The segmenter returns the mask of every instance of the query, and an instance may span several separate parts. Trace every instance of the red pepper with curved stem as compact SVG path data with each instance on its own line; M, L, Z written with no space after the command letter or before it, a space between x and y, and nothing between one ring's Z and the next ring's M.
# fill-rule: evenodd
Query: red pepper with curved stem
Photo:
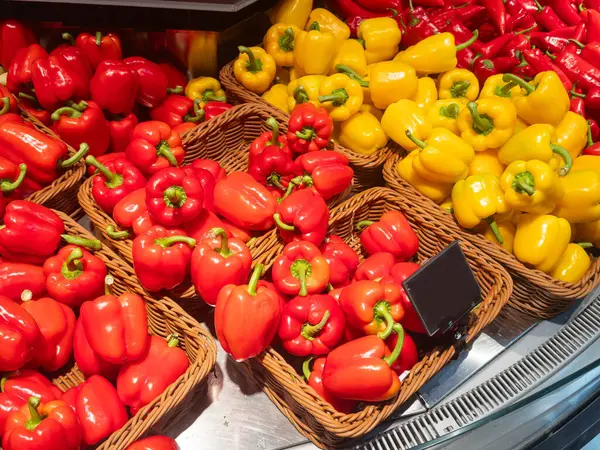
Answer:
M566 73L553 63L551 59L540 50L541 49L525 49L521 51L525 60L533 69L537 73L547 71L553 71L558 75L566 90L570 91L573 85Z
M183 282L188 273L190 265L192 250L196 244L196 240L187 236L183 230L167 229L161 226L154 226L144 233L136 237L133 243L133 256L134 268L141 284L149 291L159 291L163 289L172 289Z
M126 450L179 450L177 443L172 438L165 436L152 436L147 438L139 440L128 446Z
M24 450L36 447L51 449L78 450L81 444L82 430L75 413L64 401L56 400L43 405L38 397L30 397L25 406L8 417L2 442L3 450Z
M73 308L79 307L83 302L97 298L104 294L104 280L107 275L107 268L103 261L86 250L74 245L67 245L59 250L57 255L47 259L43 266L44 272L47 278L46 283L48 294L57 301Z
M102 61L109 60L122 60L122 48L120 39L117 34L109 33L104 35L100 32L96 32L94 35L87 33L80 33L75 40L75 45L83 51L84 51L92 66L95 70L99 66Z
M79 103L82 109L77 109L67 106L59 108L53 113L51 117L54 122L53 129L61 138L70 145L76 148L85 142L89 145L89 153L94 156L99 156L103 154L107 151L110 139L108 124L101 109L92 101Z
M167 77L159 65L145 58L136 56L123 59L124 64L132 69L137 73L138 81L138 87L136 97L136 101L144 107L153 108L161 104L168 93L168 81Z
M567 25L556 13L552 7L548 6L543 6L536 0L537 11L535 14L535 19L538 24L543 28L549 31L553 31L559 29L568 27Z
M222 228L217 228L210 231L215 237L207 238L200 242L193 251L191 263L191 278L197 292L208 305L215 306L220 290L225 286L231 284L238 285L242 284L248 279L252 262L252 257L246 245L238 239L229 239L226 230ZM210 273L210 277L205 276Z
M311 103L306 102L296 107L289 118L287 137L290 149L294 152L302 154L304 153L318 151L327 147L333 130L333 122L327 111L323 108L317 108Z
M98 356L91 347L87 339L83 323L80 318L76 323L74 332L73 347L74 358L78 367L87 378L93 375L101 375L112 380L116 379L120 366L104 360Z
M345 400L337 398L324 388L323 383L323 372L326 362L326 357L317 358L313 363L312 372L310 369L310 364L313 359L312 357L306 360L305 360L302 366L303 374L309 386L313 388L317 394L321 396L326 401L332 405L335 410L342 413L349 414L356 408L356 402L352 400Z
M203 189L204 194L203 203L203 208L209 210L214 213L216 212L214 204L214 191L216 184L216 182L211 172L192 163L191 165L183 166L182 169L186 174L187 176L191 176L199 181Z
M132 113L129 113L121 117L114 116L114 120L108 120L108 125L110 148L113 153L124 153L131 140L133 131L138 124L138 119L136 115Z
M178 125L185 122L191 122L197 124L201 122L204 118L204 111L199 107L200 99L192 100L185 96L170 94L164 100L161 104L155 107L150 110L150 117L154 120L163 122L173 128Z
M300 184L311 188L316 193L327 200L346 191L352 183L354 173L353 169L349 166L349 162L346 156L334 151L323 150L318 152L312 152L299 156L296 160L306 174L292 182L296 184Z
M3 343L0 353L0 371L7 372L18 370L28 363L35 357L41 337L40 329L34 317L26 310L7 297L0 296L0 338Z
M311 294L317 294L323 291L329 282L330 274L330 269L326 259L318 248L310 242L304 241L298 241L287 244L284 248L281 255L276 259L273 265L272 272L273 283L279 291L286 295L301 296L305 296Z
M167 76L168 82L168 88L172 89L176 89L179 87L185 88L188 82L187 77L183 72L178 69L172 64L168 62L162 62L158 64L163 72Z
M6 68L8 72L6 83L7 88L14 94L21 92L31 92L32 86L32 69L34 62L39 59L46 58L48 54L39 44L35 43L25 48L22 48L15 54L9 67Z
M291 158L291 153L287 141L287 136L279 134L279 126L276 120L271 117L265 122L267 126L271 128L271 131L264 132L251 143L249 150L249 166L253 163L254 158L260 156L264 149L270 146L275 146L280 148L282 152L289 154Z
M300 166L292 159L291 154L287 149L283 149L276 145L269 145L263 149L261 153L249 160L248 169L248 173L261 184L269 188L277 189L285 191L291 179L299 175L301 172Z
M118 152L116 153L110 153L99 156L96 160L100 163L104 165L109 162L114 162L118 160L126 160L125 152ZM92 165L88 165L87 170L87 174L91 176L98 172L98 168Z
M29 180L26 183L27 166L24 164L15 164L11 161L3 157L0 157L0 218L3 217L5 210L5 198L7 197L20 200L31 194L31 189L36 187L34 183Z
M215 310L215 329L220 343L224 350L239 362L257 356L269 346L276 334L281 314L280 296L275 290L265 286L258 286L259 280L264 268L263 264L257 264L250 279L248 285L227 285L219 293Z
M360 239L363 247L367 253L371 255L380 251L392 253L399 261L406 261L412 258L418 250L419 244L417 236L405 216L400 211L388 211L380 217L378 222L365 220L358 223L355 227L361 231Z
M420 318L405 291L402 283L420 268L418 264L411 262L400 262L391 267L388 274L379 282L383 284L393 283L400 287L402 294L401 302L404 312L404 316L401 320L401 324L407 329L413 332L420 333L427 333Z
M224 113L228 110L233 108L233 105L220 101L211 101L205 103L202 109L204 112L204 116L205 120L209 120L220 115Z
M10 92L6 86L0 85L0 97L1 103L0 108L0 116L9 113L19 113L19 108L16 97Z
M273 217L282 238L286 242L301 240L302 241L308 241L318 246L323 242L327 232L329 217L329 210L325 201L320 195L316 194L310 190L299 190L285 197L282 202L278 205L277 210Z
M129 66L118 60L103 60L97 67L93 77L90 81L90 87L91 99L97 103L104 110L106 110L113 114L127 114L131 112L134 106L138 87L138 77L136 72Z
M185 155L182 145L180 136L171 129L167 124L157 121L147 121L137 125L133 131L130 143L126 150L126 156L132 162L141 170L144 175L148 177L163 169L173 166L177 167L182 163Z
M337 398L370 402L382 401L394 397L399 391L401 384L400 380L391 367L401 353L404 342L404 329L398 324L394 324L394 332L399 335L394 350L387 358L385 341L377 336L365 336L342 345L334 350L328 355L323 372L323 387Z
M360 263L357 269L353 279L354 282L367 280L374 281L379 281L380 279L389 275L390 271L396 262L395 258L391 253L385 252L378 252L373 254Z
M322 355L329 353L340 341L344 334L346 320L343 312L335 299L327 294L319 294L302 297L296 297L286 304L283 310L278 332L279 337L285 350L295 356Z
M409 334L404 333L404 340L400 354L390 367L400 377L404 372L409 371L419 362L419 355L417 347L414 341ZM393 352L396 346L399 334L393 333L385 342L386 347L385 354L386 357L390 356Z
M4 261L0 259L0 296L7 297L14 302L20 302L23 291L27 290L31 292L34 298L43 297L46 293L46 278L40 266L21 263Z
M359 264L359 259L358 255L344 240L337 236L329 235L320 249L330 268L330 283L334 288L338 288L346 286L350 283Z
M0 25L0 65L8 70L19 49L25 48L37 42L37 38L30 28L18 21L14 20L5 20Z

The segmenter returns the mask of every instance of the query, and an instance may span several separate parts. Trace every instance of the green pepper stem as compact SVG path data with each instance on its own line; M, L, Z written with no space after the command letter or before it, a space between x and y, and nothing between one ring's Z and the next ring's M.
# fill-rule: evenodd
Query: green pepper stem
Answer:
M105 290L105 295L112 295L112 288L111 288L115 281L113 276L109 274L105 278L105 287L104 292Z
M524 34L528 35L528 33L532 31L538 27L537 23L536 25L535 23L534 25L526 29L521 30L513 33L516 35L519 35Z
M59 161L59 166L64 169L70 167L74 165L82 159L89 151L89 145L85 142L80 144L79 150L71 157L63 161Z
M71 33L65 32L61 34L61 36L63 40L67 41L70 45L75 46L75 40Z
M79 118L82 116L82 112L74 108L67 106L66 106L56 109L51 116L52 121L56 121L60 120L61 115L65 115L69 117L70 118Z
M83 259L83 253L82 249L78 247L78 248L73 249L66 259L65 262L66 266L70 268L72 264L79 260Z
M66 106L70 107L80 112L84 112L87 108L89 104L84 100L79 101L81 102L76 103L71 100L70 100L66 102Z
M518 179L520 180L515 180L517 185L517 189L514 190L516 190L526 194L530 196L534 195L536 191L534 187L527 183L528 182L524 179Z
M18 97L23 99L28 100L34 103L39 105L39 104L36 97L32 95L23 92L19 92L18 95Z
M266 125L272 130L272 134L271 145L280 146L279 141L278 143L279 135L279 126L277 120L272 117L270 117L270 118L266 120Z
M319 96L317 100L321 103L331 102L333 106L341 106L345 104L349 98L347 91L343 88L333 90L330 95Z
M477 109L478 106L476 102L468 102L467 107L472 116L473 122L472 128L479 134L489 134L493 128L493 122L489 119L481 116Z
M328 309L323 315L319 323L312 325L306 322L302 327L301 334L306 340L312 341L316 335L320 333L326 325L331 315L331 313Z
M25 428L30 431L34 430L42 423L43 417L39 413L38 409L41 402L40 398L31 396L28 401L28 406L30 417L26 422Z
M0 392L3 393L4 391L5 384L8 380L8 378L7 376L3 376L0 380Z
M167 88L167 93L170 94L180 95L183 94L184 89L182 88L184 87L179 85L174 88Z
M168 336L167 335L167 339L168 347L172 348L178 346L180 341L179 340L179 336L176 334L172 334Z
M335 66L336 71L345 74L350 78L356 81L363 87L368 88L369 86L369 82L364 80L355 70L346 65L342 64L339 64Z
M66 234L62 234L61 236L66 242L70 244L79 246L93 250L99 250L103 247L99 240L92 240Z
M82 248L78 247L73 249L66 259L61 269L61 272L65 279L74 279L80 276L83 272L83 266L81 260L83 257L83 253Z
M305 140L311 140L315 133L314 131L315 130L310 127L305 127L301 130L303 131L298 131L294 134L300 139Z
M170 236L168 237L155 239L154 243L165 249L175 244L180 243L184 243L188 245L192 248L194 248L196 244L196 239L186 236Z
M585 249L594 247L594 245L590 242L580 242L576 244Z
M10 110L10 98L8 97L2 97L1 100L2 104L2 108L0 110L0 115L4 115L6 113Z
M295 178L289 182L288 187L286 191L283 196L279 199L278 198L278 203L280 203L290 195L293 191L296 186L294 182ZM280 215L278 215L279 221L281 221ZM274 220L277 221L277 218L276 220L274 216ZM283 224L286 225L287 227L287 224Z
M173 166L177 167L178 163L167 141L161 141L156 147L157 151L157 155L163 157Z
M102 42L102 34L99 30L95 35L95 42L97 46L100 46Z
M194 101L193 107L194 115L188 114L187 114L183 117L183 121L187 122L198 123L204 118L205 114L205 110L200 107L201 99L197 97Z
M260 279L264 272L264 264L257 264L254 269L248 284L248 292L251 296L255 296L257 293L257 289L258 283Z
M221 236L221 246L219 250L215 249L221 256L226 257L230 256L233 252L231 250L228 245L228 238L226 230L222 228L214 228L209 232L216 237Z
M277 226L282 229L288 231L294 231L295 229L296 228L292 225L288 225L287 223L283 222L279 213L274 213L273 218Z
M364 220L359 222L355 225L355 227L357 231L361 231L365 228L373 224L375 222L373 221L368 220Z
M295 36L292 28L290 27L285 30L283 34L279 39L278 44L281 50L285 52L290 52L294 50Z
M306 280L307 268L306 264L297 264L297 277L300 282L300 287L298 295L301 296L307 296L308 294Z
M510 82L501 87L497 85L495 94L501 97L511 97L511 92L510 92L513 88L517 86L514 82Z
M0 181L0 190L3 193L10 193L17 189L21 185L25 178L27 170L26 164L22 163L19 166L19 174L15 181L8 180L4 180Z
M591 121L588 120L587 122L588 126L587 133L587 146L591 146L594 144L592 136L591 125Z
M507 82L511 82L519 86L525 90L528 95L532 93L536 90L535 86L527 82L521 78L513 74L507 73L503 75L502 81Z
M452 103L445 106L440 107L440 108L439 112L440 116L446 117L452 119L456 119L460 113L460 109L458 104L456 103Z
M126 230L120 231L116 231L115 227L111 225L106 228L106 234L112 239L118 240L123 239L127 239L131 237L131 233L130 232Z
M569 152L563 147L556 144L551 143L550 146L552 152L560 156L564 161L565 165L560 168L558 172L559 176L563 176L567 175L570 171L573 163L572 158Z
M470 39L463 43L456 46L456 50L457 52L462 50L470 46L471 45L478 39L479 35L479 31L476 29L473 33L472 37Z
M30 301L33 299L33 294L31 290L27 289L26 289L22 291L20 297L21 302L25 302Z
M450 89L451 94L453 98L461 98L466 96L467 91L471 84L469 81L464 80L454 83Z
M223 96L216 96L216 93L211 89L207 89L209 90L205 90L202 94L202 100L205 102L215 101L218 102L225 102L227 97Z
M95 167L100 174L109 182L114 182L117 175L111 171L104 165L97 160L94 156L88 155L85 160L86 164L90 165Z
M583 49L585 46L584 44L579 41L575 39L568 39L568 41L576 45L579 49Z
M399 324L394 324L393 330L398 336L396 344L391 354L387 357L382 359L390 366L397 360L401 353L403 347L405 334L403 327Z
M488 223L488 224L494 236L499 244L503 244L504 241L497 224L493 216L491 216L484 220Z
M374 317L375 319L384 322L386 326L385 330L377 334L382 339L387 339L392 332L395 322L390 312L389 308L389 304L385 301L380 301L373 307Z
M312 362L313 358L314 357L310 357L303 362L302 367L303 376L307 382L309 381L311 373L310 364Z
M299 85L294 91L293 96L296 102L296 104L302 104L308 102L309 100L308 94L303 86Z
M308 29L308 31L314 31L312 30L321 31L321 28L319 23L317 22L319 21L316 21L312 22Z
M262 68L262 64L260 60L258 60L251 49L245 46L238 46L238 51L242 54L246 54L248 57L248 61L246 67L248 71L254 73L259 72Z
M425 142L416 138L410 130L406 130L405 133L408 138L416 145L421 148L425 148L427 146Z

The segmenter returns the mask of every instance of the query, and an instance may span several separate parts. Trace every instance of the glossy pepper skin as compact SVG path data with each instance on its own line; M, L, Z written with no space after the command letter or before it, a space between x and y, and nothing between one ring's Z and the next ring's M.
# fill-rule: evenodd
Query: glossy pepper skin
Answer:
M409 152L419 147L407 136L406 131L410 131L414 137L420 140L424 140L428 138L432 131L431 124L427 121L424 113L414 101L404 99L396 102L389 106L385 111L381 121L381 124L386 134L395 142Z
M333 406L336 411L348 414L352 412L356 406L356 402L351 400L344 400L337 398L324 388L323 383L323 372L326 361L325 357L318 358L313 362L312 372L310 369L310 363L313 358L311 357L304 362L302 367L304 376L307 381L308 385L314 389L316 393Z
M0 296L7 297L15 302L20 302L23 291L28 289L32 294L33 298L43 297L46 293L46 279L41 266L2 260L0 263Z
M165 289L173 289L184 281L189 269L193 247L196 245L196 240L187 236L183 230L167 229L161 226L154 226L144 233L136 237L133 243L133 254L134 268L141 283L146 289L153 292Z
M286 295L303 296L311 294L317 294L323 291L329 281L330 275L330 269L326 259L315 245L309 242L303 241L298 241L287 244L283 250L281 255L275 260L272 271L273 282L278 291Z
M123 229L127 229L132 227L137 219L144 214L147 214L147 207L145 201L146 196L145 187L143 187L128 194L116 204L113 213L113 218L118 225Z
M439 99L460 98L465 98L469 101L475 101L479 95L479 82L474 74L469 70L457 68L449 71L442 74L439 80Z
M294 48L294 67L298 70L307 75L323 75L327 74L331 66L331 62L335 56L336 49L338 42L336 38L333 34L321 29L319 22L314 22L308 27L308 31L301 31L296 37Z
M240 54L234 65L234 74L237 80L247 89L259 95L265 92L269 87L275 76L276 70L276 65L274 59L263 49L259 47L249 47L240 46L238 49ZM294 47L297 48L299 36L297 37Z
M578 282L587 272L591 265L591 260L585 249L590 247L591 243L582 243L578 244L574 243L570 243L560 258L556 266L550 274L554 278L563 281L574 283Z
M289 67L294 65L294 46L295 36L302 30L294 25L289 25L282 23L276 23L267 31L264 37L263 42L264 49L273 59L276 65L282 67Z
M409 65L399 61L384 61L369 66L368 74L369 76L368 84L370 96L370 102L378 108L382 110L402 99L411 99L416 95L419 84L415 70Z
M398 376L402 376L405 371L410 371L415 364L419 361L419 355L417 347L414 341L407 332L404 335L404 340L401 351L399 356L390 367L395 371ZM393 333L386 341L386 350L385 355L387 356L391 355L396 345L398 337L397 333Z
M184 166L182 169L187 175L196 178L200 183L204 192L203 201L203 208L215 213L214 200L214 191L216 184L215 176L208 170L204 168L202 163L197 160L188 165Z
M102 358L109 362L119 364L139 358L145 350L149 342L148 323L145 304L142 298L135 294L126 293L118 297L110 295L100 297L93 301L85 302L80 309L80 319L83 324L87 340L94 351Z
M248 173L261 184L270 189L274 189L285 190L291 179L301 173L299 165L294 162L291 152L287 146L280 147L277 143L273 144L272 142L277 142L276 139L257 153L250 153L248 164Z
M268 347L275 336L280 319L282 306L278 292L267 286L258 286L260 277L264 267L259 263L254 270L248 285L227 285L219 293L215 310L215 327L218 338L224 350L231 355L237 361L242 361L257 356Z
M483 85L479 94L479 98L484 98L494 96L509 98L512 98L523 95L523 92L519 86L503 81L503 74L496 74L488 77Z
M170 336L167 340L158 336L151 336L147 352L136 361L127 363L121 367L116 383L117 391L122 402L132 410L136 412L160 395L188 369L189 361L185 352L178 347L179 339L175 336Z
M287 141L290 148L293 152L301 154L311 152L319 151L327 147L333 130L333 120L324 108L317 108L311 103L305 103L296 107L292 112L288 124Z
M194 101L199 100L199 104L202 108L207 103L216 101L222 103L226 101L225 93L221 86L220 82L216 79L211 77L199 77L191 80L187 84L185 88L185 96Z
M173 128L180 124L188 122L193 123L200 123L204 116L204 111L199 108L199 100L195 101L183 96L174 94L169 94L161 104L155 107L150 110L150 115L153 120L163 122Z
M354 282L366 280L379 281L384 277L389 275L391 269L395 263L395 258L391 253L385 252L377 252L368 257L359 264L353 279Z
M73 308L78 307L85 301L92 300L104 294L104 280L108 273L106 266L102 260L86 250L75 245L67 245L59 250L58 254L47 259L43 265L44 274L47 278L46 287L48 294L57 301Z
M332 120L338 122L349 119L352 115L359 111L363 103L363 92L360 84L356 81L343 74L335 74L330 76L321 83L318 100L329 113Z
M121 118L117 118L108 122L108 126L110 139L110 148L114 154L124 152L129 144L134 128L138 125L138 120L136 115L132 113L128 113Z
M498 97L488 97L482 99L477 102L469 102L466 108L462 110L457 119L457 124L461 138L471 145L475 151L481 151L491 148L499 148L513 136L516 124L517 112L514 106L510 100Z
M572 159L577 158L582 152L588 143L587 137L589 126L587 121L583 116L570 111L568 111L561 122L556 127L551 142L564 148L568 151ZM557 155L553 158L559 158Z
M593 170L581 170L560 178L557 185L558 197L553 215L567 219L570 223L581 223L592 222L600 219L600 172Z
M357 76L362 77L367 76L367 64L365 50L361 43L355 39L347 39L340 43L335 57L332 62L331 67L330 74L338 72L339 67L350 68Z
M144 175L148 177L163 169L173 166L177 167L182 163L185 155L179 134L175 133L167 124L157 121L148 121L139 124L135 127L132 133L131 140L126 150L126 156Z
M371 64L392 59L398 52L398 48L401 38L401 31L396 20L390 17L380 17L376 18L369 18L362 21L358 28L358 38L364 40L365 51L367 63Z
M0 371L6 372L17 370L21 368L26 364L33 359L41 338L41 334L37 323L31 314L7 297L0 296L0 336L5 344L0 353Z
M325 201L321 196L310 190L304 189L296 191L284 198L278 206L273 218L282 238L286 242L290 242L294 240L308 241L318 246L322 243L327 231L329 216L329 210Z
M138 88L138 77L136 72L129 66L118 60L104 60L98 66L90 82L91 99L99 105L103 110L107 110L113 114L127 114L131 112L134 106Z
M159 65L143 57L136 56L123 59L123 63L137 74L138 86L136 93L136 102L145 107L152 108L160 105L167 95L168 83L167 77Z
M536 269L546 273L551 273L557 265L563 252L567 249L571 236L571 228L567 220L550 215L537 215L527 214L521 216L519 219L515 236L513 252L518 260L535 268Z
M118 35L112 33L102 34L101 32L97 32L93 35L88 33L80 33L75 40L75 45L79 48L84 51L93 68L95 69L105 60L122 60L122 51L121 42Z
M179 450L179 446L177 444L172 438L165 436L160 436L153 436L143 439L139 440L128 446L126 450Z
M445 128L458 136L461 134L457 124L457 120L460 114L466 107L467 103L465 99L461 98L455 99L444 99L435 101L427 112L426 119L433 128Z
M309 102L318 107L322 107L318 99L320 92L320 87L322 83L327 77L323 75L307 75L290 82L288 86L288 110L293 111L298 104Z
M7 70L9 69L12 61L20 49L25 48L33 44L37 41L35 34L26 26L20 22L15 20L4 20L0 26L0 65Z
M18 50L13 58L9 67L5 67L8 71L6 85L10 92L14 93L25 92L30 92L32 87L32 69L33 63L39 59L46 58L48 54L39 44L34 43L29 46Z
M558 175L550 168L548 164L538 160L531 160L529 161L514 161L508 166L500 178L500 185L505 193L505 200L508 208L528 213L537 214L548 214L552 212L556 205L556 188L558 181Z
M411 152L397 164L396 169L398 175L406 181L419 192L430 199L439 204L445 200L452 191L452 184L437 182L433 182L422 177L414 170L413 163L418 154L417 152Z
M324 243L320 249L330 268L330 283L334 288L338 288L346 286L350 283L359 264L359 259L358 255L344 240L337 236L332 235L327 237Z
M360 111L340 124L338 139L340 144L356 153L360 154L371 155L387 145L388 138L384 131L382 126L377 117L370 112L364 111Z
M249 165L251 165L256 157L260 156L261 154L267 147L272 146L281 149L281 152L287 155L291 155L288 145L286 135L279 133L279 126L278 121L271 117L264 122L270 130L263 132L255 139L253 141L249 148Z
M410 259L417 253L419 246L418 238L404 214L398 211L388 211L382 215L377 222L365 220L356 224L356 228L361 231L360 238L362 246L369 255L379 252L389 252L396 258L401 261L406 261Z
M317 21L321 30L332 34L340 41L344 41L350 37L350 29L346 23L338 18L334 13L324 8L314 8L311 12L306 23L306 29L309 29L312 24Z
M389 273L380 280L381 284L395 283L401 290L401 303L404 310L404 316L401 320L402 326L410 331L417 333L426 333L426 331L421 320L407 294L403 286L403 282L416 272L420 267L417 263L409 262L402 262L392 265L389 269Z
M99 357L97 353L92 349L87 339L83 322L80 318L76 323L73 339L73 352L75 361L78 367L86 377L90 377L94 375L100 375L112 380L116 379L118 373L121 365L111 363Z

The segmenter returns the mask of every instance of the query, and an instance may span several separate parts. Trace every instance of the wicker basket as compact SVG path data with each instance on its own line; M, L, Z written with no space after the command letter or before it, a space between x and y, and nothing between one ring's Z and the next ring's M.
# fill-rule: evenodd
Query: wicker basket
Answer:
M383 148L371 155L363 155L352 151L335 143L333 149L345 155L349 160L351 166L355 172L354 185L353 193L357 193L369 188L377 186L384 186L384 181L382 175L382 171L384 163L392 154L392 150L388 147ZM233 61L221 68L219 77L222 84L227 92L228 100L236 104L243 103L260 104L267 107L273 116L287 123L290 116L264 100L258 95L246 89L236 80L233 70Z
M83 181L86 169L84 161L80 161L55 180L54 182L29 196L26 200L54 209L64 212L77 220L83 216L82 211L77 201L77 194ZM21 110L21 114L24 119L32 124L40 131L59 140L58 136L25 110ZM75 151L72 147L68 146L70 156L74 155Z
M514 281L514 291L509 303L519 310L533 316L546 319L566 310L570 307L573 301L585 297L600 281L600 259L596 258L588 271L578 283L571 283L557 280L538 270L530 269L522 263L513 255L500 246L492 243L479 234L470 232L459 227L452 216L440 208L437 204L420 193L397 174L396 167L402 156L395 154L384 166L384 176L389 187L433 217L436 222L455 229L467 240L475 246L483 251L506 268Z
M105 247L101 250L93 253L103 260L114 279L113 290L115 294L119 295L126 291L135 293L143 297L146 303L150 334L166 337L176 332L180 339L180 344L190 360L190 366L184 374L148 405L144 407L119 430L113 433L109 438L96 448L100 450L123 450L150 430L164 416L174 414L186 406L189 395L204 381L216 362L216 346L208 331L188 315L169 298L155 299L141 287L132 268L121 260L115 253ZM83 382L85 378L74 363L73 365L51 381L64 391ZM86 238L93 238L88 232L66 215L56 211L64 222L67 234Z
M262 384L267 394L302 434L321 447L336 447L342 445L344 439L363 436L384 420L444 366L455 354L454 346L436 347L425 356L411 371L409 376L404 380L400 393L394 398L386 402L367 406L359 412L351 414L343 414L334 410L331 405L323 401L303 380L293 367L275 349L270 348L258 357L247 362L247 366ZM494 320L512 292L512 280L506 271L490 257L478 250L468 242L455 226L447 228L441 225L425 210L414 204L411 199L401 196L386 188L373 188L352 198L333 210L328 231L341 237L364 258L359 239L354 227L357 222L367 219L376 220L387 210L398 210L404 213L419 236L420 247L417 258L420 262L437 254L457 239L482 289L482 304L471 313L468 331L468 342L472 341L482 328ZM269 267L285 245L274 234L258 240L271 240L271 247L256 260Z

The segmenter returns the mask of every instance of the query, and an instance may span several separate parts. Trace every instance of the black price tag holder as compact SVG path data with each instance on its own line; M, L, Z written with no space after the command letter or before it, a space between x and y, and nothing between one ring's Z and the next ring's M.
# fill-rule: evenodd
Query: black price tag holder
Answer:
M403 286L417 313L421 320L428 335L450 340L456 351L455 359L466 346L467 330L470 311L481 302L481 289L457 240L440 253L423 264L420 269L403 282Z

